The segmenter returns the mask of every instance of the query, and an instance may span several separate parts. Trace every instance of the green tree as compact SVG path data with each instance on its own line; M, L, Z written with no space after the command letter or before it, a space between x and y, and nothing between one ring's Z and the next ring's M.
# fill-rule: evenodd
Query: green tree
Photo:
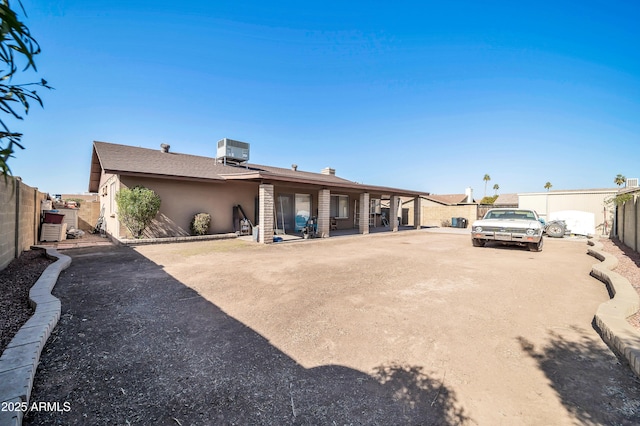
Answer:
M499 197L496 195L492 196L486 196L481 199L480 204L483 205L493 205L497 199Z
M483 178L483 179L485 182L484 197L486 197L487 184L491 179L491 177L487 174L485 174Z
M28 28L18 17L15 11L10 8L9 0L0 0L0 110L15 119L23 120L22 114L28 114L31 100L42 106L42 100L33 87L37 86L51 89L46 80L42 79L38 83L15 84L14 77L18 72L20 66L22 72L31 69L36 72L38 71L33 57L41 52L40 47ZM6 178L12 174L7 162L17 148L25 149L21 143L22 133L11 131L4 120L0 117L0 173ZM21 10L26 15L22 3L18 1Z
M117 192L115 196L118 209L119 219L127 228L135 238L140 238L143 232L155 217L159 210L161 203L160 197L152 190L142 186L137 186L131 189L124 188Z
M614 183L620 187L624 183L626 187L626 178L624 175L620 174L619 174L615 177L614 182Z
M547 191L548 193L549 191L553 185L549 182L546 182L544 186L544 187Z
M497 192L499 189L500 188L498 184L494 184L493 188L495 192L494 191L494 195L496 195L497 197Z

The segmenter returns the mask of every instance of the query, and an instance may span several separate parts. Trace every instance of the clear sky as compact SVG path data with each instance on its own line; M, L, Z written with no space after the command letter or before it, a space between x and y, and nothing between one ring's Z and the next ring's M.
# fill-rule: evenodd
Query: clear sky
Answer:
M478 198L484 194L484 174L492 176L486 193L497 183L500 193L544 191L544 183L551 182L554 189L613 188L616 174L640 178L640 2L632 1L320 1L257 1L23 0L27 24L44 51L37 58L38 74L24 72L19 81L47 80L56 90L42 92L45 108L34 107L24 121L12 124L14 130L23 132L25 149L9 162L13 172L28 184L50 193L83 193L88 187L92 140L159 149L161 143L171 144L171 151L215 157L216 142L224 137L251 143L251 162L318 172L327 165L336 169L336 175L359 182L445 194L462 193L470 185Z

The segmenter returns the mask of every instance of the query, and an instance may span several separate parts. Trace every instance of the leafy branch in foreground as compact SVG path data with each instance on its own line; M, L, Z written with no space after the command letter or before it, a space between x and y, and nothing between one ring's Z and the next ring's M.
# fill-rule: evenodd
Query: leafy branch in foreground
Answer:
M18 120L23 120L22 114L28 114L31 102L35 101L42 107L42 100L34 87L40 87L51 89L46 80L42 79L38 82L22 84L12 84L13 79L19 70L19 65L26 63L21 71L26 71L30 69L37 72L34 56L41 53L41 48L26 25L20 20L14 10L10 8L9 0L0 0L0 111ZM7 163L17 148L25 149L21 142L22 133L10 131L5 120L0 114L0 172L5 178L12 173ZM22 11L26 15L22 3L18 2Z

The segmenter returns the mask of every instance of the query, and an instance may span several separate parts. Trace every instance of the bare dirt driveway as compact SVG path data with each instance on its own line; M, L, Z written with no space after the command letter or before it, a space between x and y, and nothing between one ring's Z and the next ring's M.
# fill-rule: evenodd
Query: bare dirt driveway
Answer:
M61 276L54 294L62 300L63 316L43 354L31 400L69 402L72 410L63 413L31 412L24 424L335 424L628 425L640 423L640 382L617 360L591 326L596 307L609 298L605 286L588 275L594 259L586 254L586 242L547 239L542 253L502 246L472 247L468 236L409 231L400 233L336 238L265 246L234 240L122 248L69 249L74 263Z

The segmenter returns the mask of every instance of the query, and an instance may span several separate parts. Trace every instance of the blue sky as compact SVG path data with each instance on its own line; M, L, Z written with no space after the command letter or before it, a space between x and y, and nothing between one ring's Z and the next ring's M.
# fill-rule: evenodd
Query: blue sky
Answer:
M29 17L25 20L44 51L37 57L38 73L27 72L19 77L20 82L45 78L56 90L42 92L45 109L33 108L23 121L11 125L23 134L24 149L8 165L28 184L50 193L83 193L88 187L92 140L153 148L167 142L173 151L215 157L216 141L226 137L251 143L251 162L314 171L330 166L342 177L370 184L421 190L438 194L461 193L470 185L476 196L484 195L484 174L490 174L489 190L498 183L501 193L542 191L549 180L555 189L613 188L616 174L640 178L640 3L628 1L534 2L325 1L321 2L197 1L186 2L164 1L22 0Z

